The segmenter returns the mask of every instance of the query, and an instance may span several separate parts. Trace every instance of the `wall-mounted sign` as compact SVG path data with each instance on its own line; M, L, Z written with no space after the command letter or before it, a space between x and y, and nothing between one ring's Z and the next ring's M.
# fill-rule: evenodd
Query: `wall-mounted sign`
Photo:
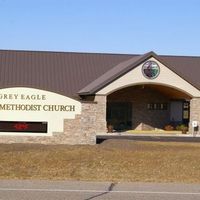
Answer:
M63 132L63 125L64 119L71 119L75 118L75 115L81 113L81 104L80 102L62 95L47 91L31 88L20 87L16 88L12 88L0 89L0 134L24 134L31 135L32 132L35 135L52 135L53 132Z
M154 79L158 76L160 72L160 68L158 64L154 61L148 60L150 61L145 62L142 67L142 72L145 77L149 79Z
M47 122L29 122L13 121L0 121L0 132L16 132L20 133L24 132L35 133L47 133L48 129L47 128L48 125Z

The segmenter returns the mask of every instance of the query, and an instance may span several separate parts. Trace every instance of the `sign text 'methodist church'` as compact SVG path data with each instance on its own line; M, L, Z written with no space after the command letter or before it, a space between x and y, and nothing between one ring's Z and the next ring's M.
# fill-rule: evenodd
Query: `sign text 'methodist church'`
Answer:
M200 57L180 56L161 56L151 52L142 55L126 54L80 53L28 51L0 50L0 143L34 143L57 144L95 144L96 140L96 135L102 133L106 134L108 126L112 126L115 131L123 132L129 130L154 130L163 129L167 125L174 127L178 125L183 124L189 128L188 134L192 133L195 124L197 134L199 131L198 127L200 123Z

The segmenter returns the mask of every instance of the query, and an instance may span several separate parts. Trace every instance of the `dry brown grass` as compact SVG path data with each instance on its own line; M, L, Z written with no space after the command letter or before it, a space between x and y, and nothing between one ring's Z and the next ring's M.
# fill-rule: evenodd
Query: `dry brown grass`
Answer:
M200 183L200 143L146 142L139 142L124 140L109 140L99 145L93 146L84 145L80 146L56 145L57 146L35 145L14 144L8 145L0 144L0 179L36 179L85 180L112 181L125 181L158 182L175 182L196 183Z

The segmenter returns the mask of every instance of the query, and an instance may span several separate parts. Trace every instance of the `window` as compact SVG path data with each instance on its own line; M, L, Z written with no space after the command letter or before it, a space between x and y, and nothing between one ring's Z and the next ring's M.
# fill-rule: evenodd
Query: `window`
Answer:
M147 105L147 109L150 110L167 110L168 108L168 103L148 103Z

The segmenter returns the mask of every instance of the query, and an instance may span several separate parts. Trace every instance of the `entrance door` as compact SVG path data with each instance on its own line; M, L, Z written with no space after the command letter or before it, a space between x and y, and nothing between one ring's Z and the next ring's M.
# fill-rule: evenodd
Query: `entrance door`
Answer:
M170 106L170 121L173 122L178 123L182 123L183 115L183 102L181 101L171 101Z
M113 125L114 129L118 131L122 131L124 130L131 129L132 125L132 120L131 122L132 116L132 103L128 102L108 102L107 105L107 123Z
M189 108L190 106L188 101L184 101L185 100L181 101L171 101L170 106L170 120L172 123L173 121L176 126L176 124L185 123L183 124L188 125L189 121L189 114L190 108Z

